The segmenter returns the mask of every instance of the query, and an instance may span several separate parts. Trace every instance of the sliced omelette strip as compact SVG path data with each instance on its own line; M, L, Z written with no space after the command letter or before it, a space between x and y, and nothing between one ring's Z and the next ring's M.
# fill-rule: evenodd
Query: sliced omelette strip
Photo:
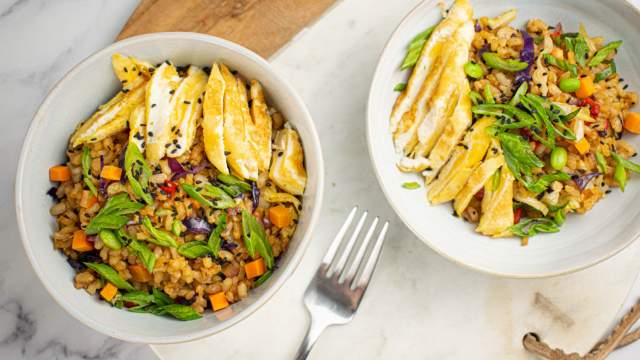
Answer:
M255 132L252 137L258 157L259 170L265 171L269 169L271 158L271 154L272 120L266 103L263 89L260 83L256 80L251 80L250 87L251 109L251 114L253 121Z
M546 204L541 201L537 199L535 194L528 190L520 183L516 183L515 188L514 200L527 205L541 212L545 217L549 211L549 210Z
M430 104L430 100L436 90L448 59L452 52L452 48L443 46L440 56L437 57L431 71L427 76L414 103L409 110L403 114L397 127L393 135L395 149L396 153L406 155L410 154L413 148L418 144L417 129L425 115ZM406 156L403 158L410 158Z
M213 62L206 89L203 106L203 118L202 125L205 153L208 159L214 167L224 174L229 174L225 153L224 136L224 107L225 89L226 85L218 64Z
M454 202L454 209L458 215L462 214L469 204L474 195L483 188L485 184L489 181L498 169L505 164L504 158L503 154L484 161L474 170L464 187L456 196Z
M225 82L224 105L224 118L223 131L224 148L227 153L227 161L233 172L244 179L257 180L258 176L258 164L255 152L249 138L249 133L245 124L241 101L241 97L238 87L238 81L225 65L220 64L220 71Z
M150 70L154 67L148 63L135 58L122 55L122 54L117 53L112 56L112 67L116 76L120 81L125 92L128 91L146 81L151 77Z
M468 94L470 89L468 81L464 79L461 89L461 95L452 114L448 120L440 137L431 151L427 160L430 166L424 170L425 184L430 184L435 178L442 167L450 157L456 145L462 138L472 122L471 106L471 102Z
M415 151L416 156L427 157L441 135L449 117L452 113L454 108L458 102L459 97L468 95L460 91L467 80L463 68L469 57L468 53L475 33L472 20L463 24L454 35L453 52L447 61L444 71L440 79L438 87L430 103L429 111L424 118L416 120L420 123L417 129L418 139L420 143Z
M146 158L152 164L156 164L165 156L166 150L166 146L169 142L170 134L172 107L171 99L181 80L175 67L167 62L163 62L154 72L147 85L145 104L146 110Z
M482 203L481 217L476 231L488 236L510 236L509 228L514 224L513 201L513 195L514 177L507 166L501 166L500 171L499 184L495 190L492 182L485 183L484 197Z
M304 155L303 150L298 133L290 128L287 127L277 132L274 143L274 148L269 177L277 186L289 193L296 195L303 195L306 184L307 176L304 165Z
M258 165L259 170L268 170L268 167L266 168L261 167L260 155L258 145L256 141L259 137L258 128L256 127L251 115L250 104L248 96L247 84L240 78L237 79L238 85L238 91L240 102L240 106L244 125L248 135L248 140ZM269 157L272 155L269 152Z
M207 75L203 70L195 66L190 66L187 72L187 76L181 81L171 100L171 106L172 110L170 123L171 127L171 131L167 148L167 156L172 157L177 157L182 155L189 150L195 137L197 126L197 122L202 116L202 97L207 85Z
M92 116L78 127L70 139L71 147L76 147L84 143L96 142L123 130L127 128L127 122L133 110L139 105L144 103L145 95L145 84L143 83L137 87L127 92L120 92L108 102L100 107Z
M144 103L140 103L131 113L129 121L130 132L129 137L129 144L133 144L137 146L141 153L145 151L145 135L146 131L145 116L145 108Z
M473 10L468 0L456 0L450 9L448 15L434 30L424 46L410 77L406 88L396 101L391 113L390 122L390 129L391 133L395 133L402 117L409 110L416 100L425 80L432 69L433 65L440 54L442 48L461 24L472 19Z
M462 143L457 146L449 160L440 173L435 181L431 185L428 192L428 199L433 204L438 204L453 200L458 193L465 185L468 179L484 157L491 142L490 136L486 130L494 121L494 118L486 117L477 121L466 135Z

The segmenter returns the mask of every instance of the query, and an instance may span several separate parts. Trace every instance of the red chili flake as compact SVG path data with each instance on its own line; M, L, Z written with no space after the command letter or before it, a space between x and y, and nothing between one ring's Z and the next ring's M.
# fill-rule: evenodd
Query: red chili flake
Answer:
M519 207L515 209L514 214L514 224L518 224L521 218L522 214L522 208Z
M563 31L563 28L561 23L558 23L555 28L555 30L549 35L552 37L557 37L561 35Z
M158 187L170 196L173 196L177 189L178 184L172 181L168 181L163 185L162 185Z
M484 196L484 187L482 188L474 195L477 200L482 200Z
M526 138L527 140L531 140L532 136L532 135L531 131L527 128L521 128L520 130L520 134Z
M590 108L590 113L591 117L595 118L599 115L600 111L600 105L595 101L591 98L584 98L580 104L580 106L584 106L583 107L588 105Z

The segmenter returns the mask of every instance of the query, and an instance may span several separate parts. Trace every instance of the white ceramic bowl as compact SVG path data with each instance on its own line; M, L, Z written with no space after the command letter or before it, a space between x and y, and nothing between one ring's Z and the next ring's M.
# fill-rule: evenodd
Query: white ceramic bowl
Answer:
M408 43L414 35L439 21L440 11L435 0L422 2L408 14L392 35L379 61L370 90L367 113L367 132L369 152L377 177L389 202L403 221L420 239L442 255L456 262L484 272L511 277L543 277L575 271L595 264L617 253L638 237L640 228L640 183L638 175L632 175L625 194L616 189L585 215L570 215L559 233L532 237L527 247L522 247L517 239L491 239L475 233L472 226L453 216L451 204L432 206L426 200L425 190L404 190L401 185L409 180L423 183L418 175L401 173L395 166L396 159L388 129L389 115L398 94L392 90L397 83L406 81L408 73L399 70ZM633 6L623 0L542 0L538 1L522 0L503 1L499 0L472 0L475 12L474 17L495 16L511 8L518 9L518 16L514 24L522 29L529 18L540 18L552 26L561 21L566 31L577 31L580 22L584 23L589 35L602 35L609 41L620 39L625 41L616 58L618 70L632 90L640 90L638 71L640 67L640 39L639 32L640 16ZM639 150L640 140L627 134L626 139Z
M114 44L85 59L56 84L42 104L33 120L23 145L16 180L16 208L19 227L25 250L39 278L56 301L75 318L98 331L126 341L149 343L173 343L193 340L213 334L231 326L248 316L267 301L282 285L297 267L310 240L311 233L319 216L323 191L323 162L319 140L312 120L303 102L293 89L267 62L251 51L230 42L210 36L191 33L159 33L131 38ZM272 105L281 111L300 133L305 153L308 182L303 201L304 207L297 230L274 275L263 285L251 292L248 298L215 315L209 312L200 320L184 322L148 314L137 314L116 309L73 287L74 272L60 252L54 250L50 238L55 228L55 220L48 214L52 203L45 193L51 187L47 175L47 168L64 160L64 152L70 135L78 123L86 118L119 89L119 84L111 69L111 55L115 53L129 54L154 63L170 59L177 64L193 64L204 67L210 65L214 60L223 62L247 77L260 80Z

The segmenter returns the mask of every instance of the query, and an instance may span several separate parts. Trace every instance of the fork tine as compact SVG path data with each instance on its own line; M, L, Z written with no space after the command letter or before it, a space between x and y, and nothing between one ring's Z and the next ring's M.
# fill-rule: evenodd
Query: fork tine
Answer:
M335 273L339 274L343 271L349 256L358 237L361 231L369 211L364 211L358 222L354 231L349 239L338 260L333 267L334 271L328 272L328 276L331 276Z
M353 281L351 285L351 289L355 289L357 287L362 287L366 288L370 280L378 260L389 224L388 220L384 224L377 238L373 248L369 257L365 264L361 274L357 279Z
M322 265L329 266L333 260L340 244L348 228L351 224L353 220L358 209L358 206L354 206L342 226L339 230L330 246L322 260Z
M348 270L342 273L339 282L342 283L346 278L349 282L354 278L356 274L363 257L364 257L366 251L371 238L372 238L380 218L375 217L360 246Z

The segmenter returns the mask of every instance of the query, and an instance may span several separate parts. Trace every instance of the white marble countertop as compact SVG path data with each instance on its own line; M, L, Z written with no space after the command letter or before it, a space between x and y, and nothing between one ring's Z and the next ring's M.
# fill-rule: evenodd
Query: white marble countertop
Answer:
M399 221L381 195L369 163L363 128L368 88L376 61L391 31L417 0L377 1L373 7L371 0L341 0L328 14L270 60L303 96L317 124L325 154L327 187L321 224L299 270L269 303L237 326L211 338L188 344L152 347L163 360L209 357L213 348L219 359L291 358L302 336L308 320L301 302L302 293L343 214L355 202L392 222L392 228L374 279L355 320L348 326L331 328L322 336L312 355L313 359L350 358L528 359L519 342L526 331L537 331L554 345L584 352L615 321L639 268L640 244L635 244L612 259L587 270L559 278L536 280L507 280L480 274L445 261L414 237ZM32 116L49 88L74 64L112 41L136 5L137 1L25 0L0 0L0 78L1 168L15 174L19 149ZM70 317L50 298L31 269L20 244L13 207L13 176L0 177L0 237L4 243L0 255L0 359L156 359L151 349L144 345L123 343L92 331ZM640 343L610 357L615 360L635 359L640 351ZM640 297L638 285L629 299ZM247 348L245 338L252 338L253 346Z

